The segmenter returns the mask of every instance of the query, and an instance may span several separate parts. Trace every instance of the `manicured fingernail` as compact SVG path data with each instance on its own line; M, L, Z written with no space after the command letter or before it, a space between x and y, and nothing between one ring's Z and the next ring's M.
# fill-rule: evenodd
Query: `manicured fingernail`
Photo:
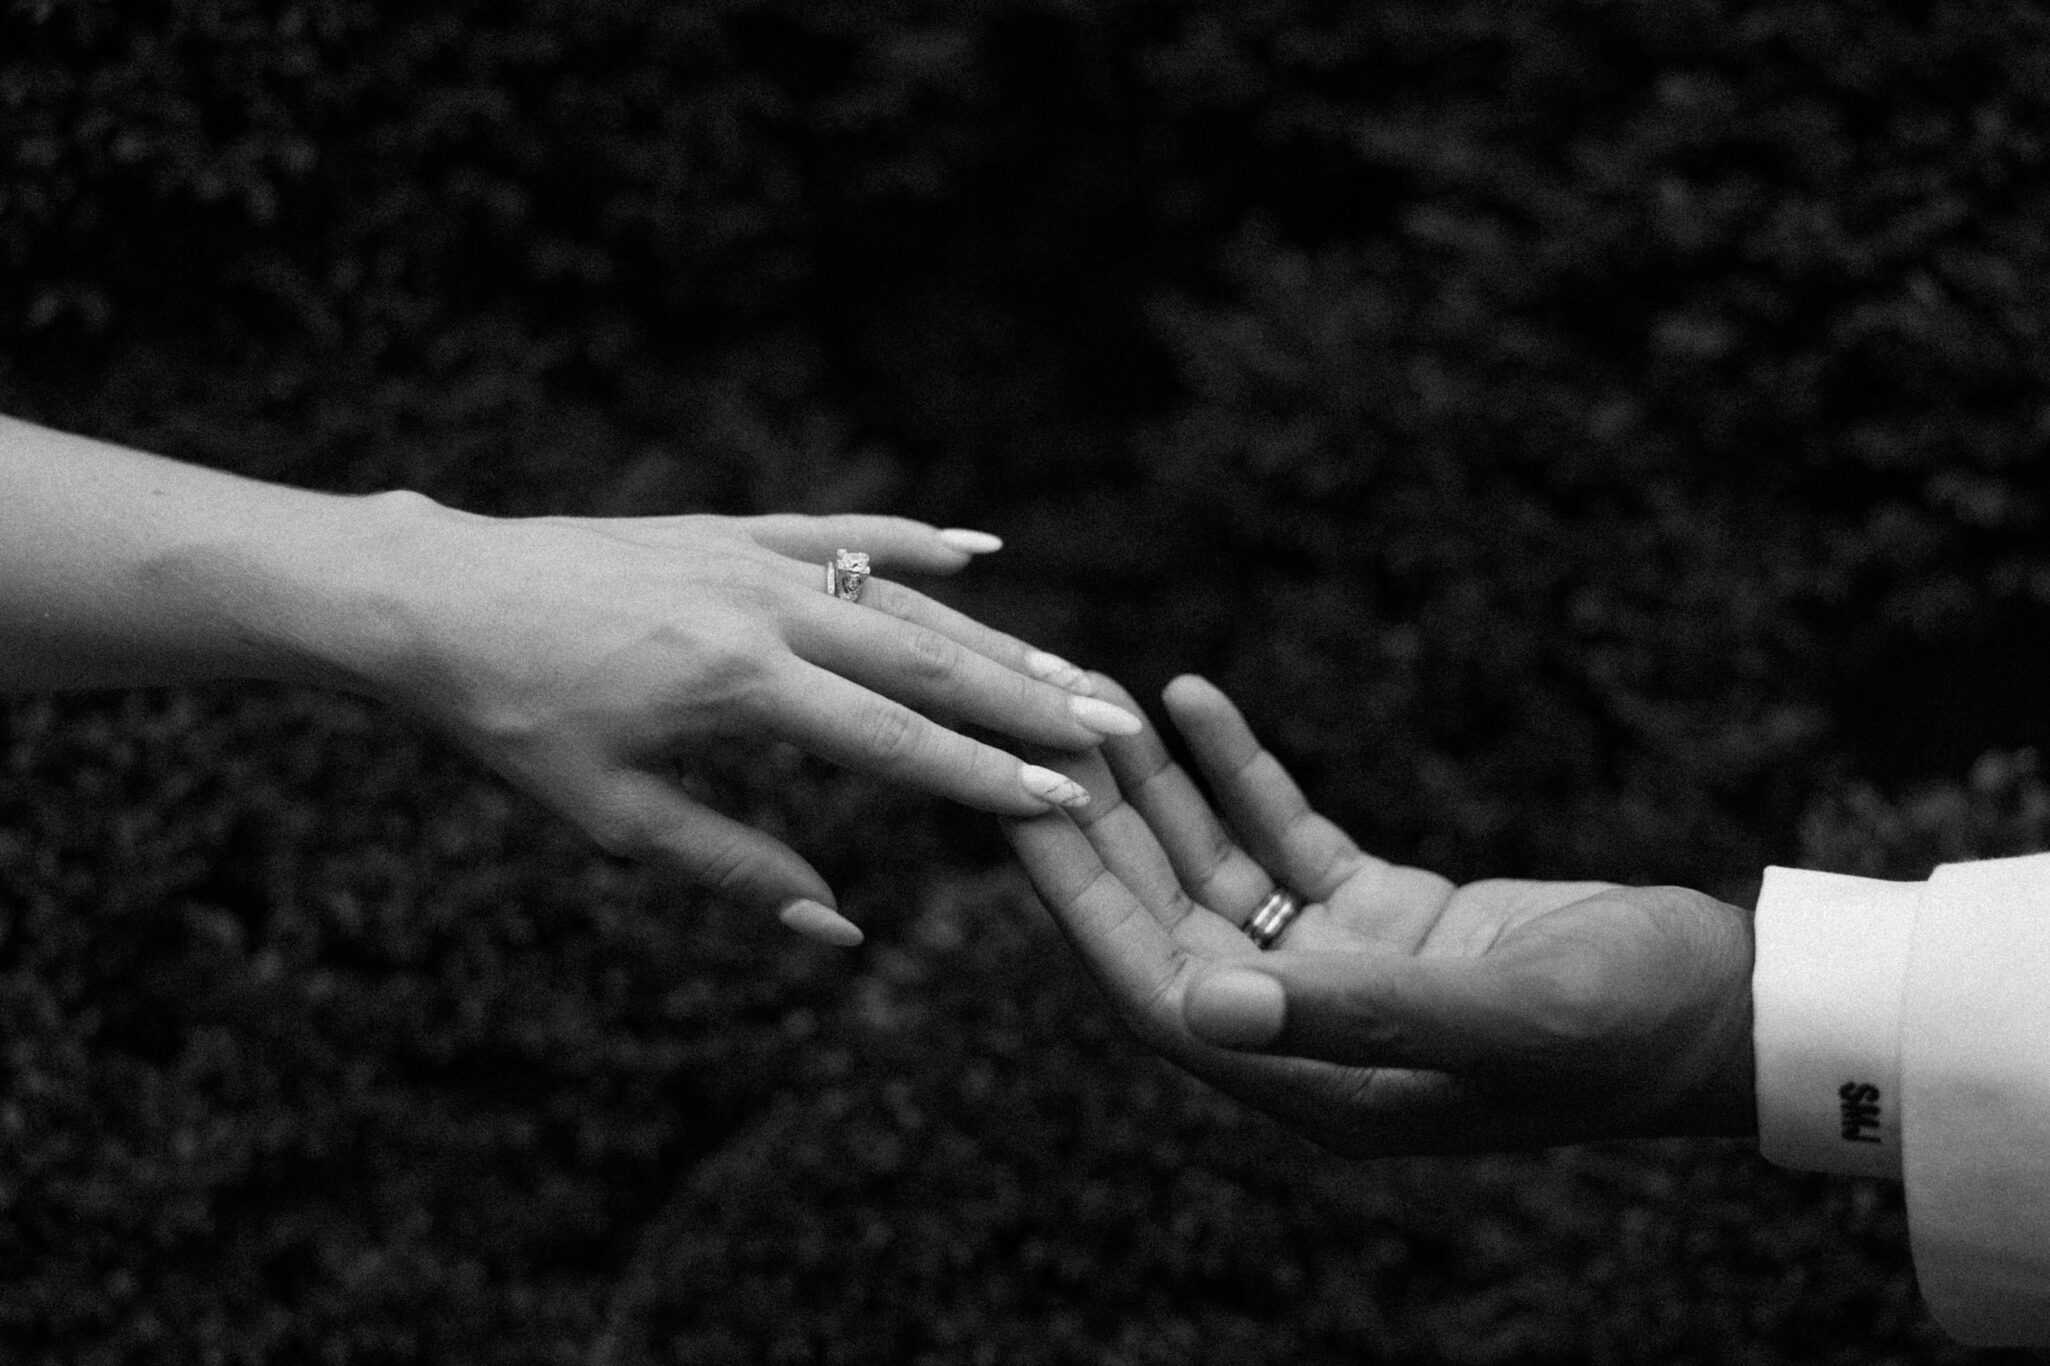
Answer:
M792 931L826 945L839 948L852 948L861 944L865 937L862 930L837 912L820 903L807 900L796 900L783 907L779 913L780 921Z
M1085 672L1071 663L1049 652L1034 650L1027 657L1026 664L1028 671L1036 678L1084 696L1093 696L1096 688Z
M1142 720L1130 712L1103 700L1090 697L1077 696L1070 699L1069 708L1076 720L1090 729L1104 735L1125 736L1136 734L1144 728Z
M938 532L939 539L951 548L969 554L984 554L1000 550L1004 543L1001 538L989 533L964 528L950 528Z
M1041 799L1071 810L1086 806L1090 800L1086 789L1058 772L1034 765L1023 765L1020 772L1020 781L1027 791Z
M1281 982L1263 973L1244 969L1223 968L1211 972L1192 983L1184 1003L1184 1017L1192 1032L1209 1043L1227 1048L1259 1048L1273 1043L1281 1034L1286 1014L1286 997Z

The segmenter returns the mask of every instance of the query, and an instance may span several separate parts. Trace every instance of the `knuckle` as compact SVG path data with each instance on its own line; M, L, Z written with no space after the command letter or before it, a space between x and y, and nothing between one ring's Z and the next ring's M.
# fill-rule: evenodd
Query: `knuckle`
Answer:
M879 610L890 616L902 620L909 620L913 613L914 595L901 585L878 577L872 577L867 583L861 599L862 606Z
M739 633L724 633L710 640L697 643L691 668L688 692L695 705L717 711L748 712L759 700L770 673L765 655L758 643Z
M1205 824L1198 832L1191 860L1190 881L1205 887L1213 885L1232 862L1238 851L1228 832L1214 821Z
M658 846L659 836L650 822L640 813L623 810L602 810L584 815L580 824L592 840L602 849L615 856L639 861L648 857Z
M1602 962L1583 956L1558 964L1529 984L1525 1003L1545 1053L1569 1055L1614 1043L1625 1026L1625 999Z
M1169 1047L1178 1041L1183 1029L1181 1022L1179 982L1175 975L1168 974L1120 1003L1120 1014L1127 1028L1144 1043L1157 1049Z
M1383 865L1378 874L1380 895L1407 904L1442 908L1449 903L1457 887L1450 879L1429 871L1400 865ZM1342 839L1332 848L1330 864L1323 870L1323 876L1342 881L1354 875L1362 860L1357 849L1349 841Z
M1156 792L1164 793L1167 800L1172 798L1179 770L1172 756L1162 747L1153 746L1141 751L1138 762L1134 762L1129 752L1112 755L1112 763L1117 769L1120 786L1137 801L1150 800Z
M894 765L907 763L915 757L922 744L922 720L908 708L894 703L880 701L866 705L857 718L855 725L864 749L883 762Z
M1378 990L1356 987L1346 991L1340 1000L1341 1011L1331 1023L1334 1033L1342 1038L1348 1049L1361 1055L1388 1062L1406 1061L1414 1043L1402 1020L1390 1007L1390 1003Z
M744 839L728 834L716 840L698 855L693 871L701 882L723 896L737 899L753 887L757 879L757 861Z
M1346 1069L1329 1074L1328 1091L1329 1101L1322 1108L1333 1116L1348 1116L1372 1113L1378 1098L1378 1080L1381 1074L1371 1069Z
M1224 783L1241 786L1256 786L1262 770L1267 764L1276 762L1267 751L1256 746L1251 753L1239 760L1228 764L1220 775Z
M718 590L730 615L727 625L728 631L755 636L771 624L785 619L792 603L798 595L798 589L770 559L774 553L746 541L744 550L736 547L737 554L719 571Z
M622 809L590 813L580 823L596 844L612 855L637 862L658 863L718 893L737 898L757 885L759 862L747 840L737 833L721 834L700 847L690 848L676 824L645 811Z
M904 642L904 667L911 680L928 685L950 683L958 675L961 663L961 648L935 630L919 626L910 633Z
M1326 848L1319 856L1307 881L1308 886L1326 888L1337 886L1345 882L1349 859L1348 852L1341 848Z

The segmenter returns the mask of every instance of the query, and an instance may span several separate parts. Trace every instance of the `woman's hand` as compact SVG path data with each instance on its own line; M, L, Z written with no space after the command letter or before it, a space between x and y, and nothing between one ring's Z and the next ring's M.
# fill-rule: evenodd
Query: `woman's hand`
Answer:
M1691 890L1497 879L1466 885L1371 857L1311 808L1279 762L1261 747L1226 696L1203 681L1184 677L1169 687L1165 701L1226 815L1221 821L1151 730L1066 765L1094 797L1086 810L1008 822L1009 835L1035 885L1094 974L1142 1038L1169 1059L1336 1150L1354 1155L1475 1150L1661 1134L1747 1134L1755 1128L1751 1070L1749 916ZM1261 952L1241 927L1279 884L1308 902L1270 952Z
M391 540L368 571L385 615L359 676L365 688L446 728L489 764L575 821L608 850L654 863L734 897L779 908L788 925L832 943L858 943L861 933L834 911L832 891L802 857L780 840L691 801L665 771L704 745L748 736L783 740L831 761L1007 816L1026 816L1088 800L1079 785L930 718L955 718L1039 747L1077 753L1142 725L1136 716L1096 697L1080 671L895 582L873 577L856 603L826 593L823 566L842 547L867 551L876 566L948 574L996 545L994 538L886 517L483 518L414 500L397 509Z
M1142 722L1097 697L1080 671L889 580L871 580L857 603L827 593L824 565L842 548L869 553L877 566L946 574L997 545L992 537L882 517L487 518L453 511L412 493L340 498L247 479L0 417L0 691L162 685L248 677L356 689L423 715L614 850L656 862L683 877L781 910L787 924L832 943L859 942L819 875L782 841L691 802L673 781L674 766L703 745L741 736L785 740L828 759L1011 817L1088 800L1076 784L930 719L954 717L1036 746L1074 753Z

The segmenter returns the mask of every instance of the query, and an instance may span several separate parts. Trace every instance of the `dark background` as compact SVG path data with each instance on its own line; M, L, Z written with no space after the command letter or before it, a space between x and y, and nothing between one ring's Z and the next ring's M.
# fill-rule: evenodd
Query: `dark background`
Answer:
M1918 877L1939 860L2050 844L2050 796L2034 765L2050 682L2050 108L2050 18L2034 3L1642 0L956 0L12 3L0 16L0 410L222 467L329 489L413 488L482 512L894 511L1003 533L1010 548L939 591L974 613L1124 679L1143 696L1190 667L1230 688L1325 808L1373 849L1451 872L1681 881L1747 904L1769 861ZM1916 1301L1896 1191L1773 1171L1738 1148L1677 1142L1481 1160L1338 1163L1181 1079L1129 1044L1082 980L983 820L781 755L733 755L705 777L726 808L790 833L872 931L860 953L836 956L607 859L428 734L350 698L249 688L18 700L0 709L0 1337L6 1361L195 1363L1960 1361Z

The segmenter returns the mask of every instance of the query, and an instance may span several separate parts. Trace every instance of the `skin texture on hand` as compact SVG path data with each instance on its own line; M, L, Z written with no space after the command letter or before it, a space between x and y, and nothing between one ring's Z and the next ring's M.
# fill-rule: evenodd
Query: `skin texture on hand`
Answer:
M1139 1036L1171 1061L1338 1152L1359 1156L1520 1148L1602 1139L1687 1134L1741 1136L1755 1131L1750 1030L1750 916L1686 888L1625 888L1603 883L1491 880L1466 885L1371 857L1314 810L1218 689L1187 677L1171 685L1164 700L1224 814L1218 815L1151 729L1064 764L1093 794L1087 809L1007 822L1009 836L1035 886L1092 973ZM1309 903L1272 951L1259 951L1239 928L1279 882Z
M378 694L447 728L486 761L581 825L608 850L654 861L735 898L786 907L793 929L830 926L831 890L786 843L690 801L661 770L704 746L739 737L776 738L837 763L1001 814L1024 815L1087 799L1074 783L931 718L959 719L1039 746L1078 752L1140 722L1112 704L1039 679L1048 666L1028 647L896 582L873 577L857 604L824 593L821 567L840 546L863 545L877 566L950 573L970 559L935 528L902 519L694 516L621 520L478 518L428 505L416 511L434 527L416 542L434 561L430 593L386 586L390 617L380 658L367 669Z
M684 879L778 910L792 928L837 945L860 941L817 872L783 841L689 800L674 773L706 747L741 737L780 740L840 764L1003 815L1024 816L1088 799L1073 781L954 728L955 721L1063 754L1139 729L1139 719L1097 696L1081 671L885 577L870 578L857 603L828 593L823 566L843 548L868 552L876 569L950 574L1001 544L986 534L885 517L490 518L454 511L413 493L339 497L261 483L0 417L0 670L0 689L111 687L258 678L357 690L424 717L618 853L651 861Z

